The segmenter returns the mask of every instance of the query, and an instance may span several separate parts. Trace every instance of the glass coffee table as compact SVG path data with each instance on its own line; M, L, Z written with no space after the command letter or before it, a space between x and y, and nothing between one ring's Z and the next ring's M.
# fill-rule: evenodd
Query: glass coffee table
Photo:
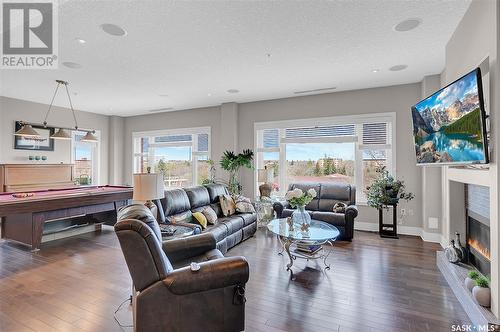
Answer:
M287 217L280 219L273 219L267 226L268 230L275 234L283 245L283 250L278 254L282 255L285 250L290 260L287 266L287 271L290 271L294 261L298 258L309 260L310 259L322 259L326 270L330 270L330 266L326 261L331 252L332 248L334 242L340 234L339 230L334 226L322 221L312 220L308 230L306 231L301 230L301 225L295 223L292 230L287 222ZM324 247L329 244L329 248Z

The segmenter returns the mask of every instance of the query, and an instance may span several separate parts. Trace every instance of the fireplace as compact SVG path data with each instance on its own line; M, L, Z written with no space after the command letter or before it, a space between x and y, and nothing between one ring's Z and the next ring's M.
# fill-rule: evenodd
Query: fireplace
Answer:
M486 218L467 209L466 224L466 244L467 248L468 262L479 270L483 275L490 275L491 268L490 265L490 233L489 220Z

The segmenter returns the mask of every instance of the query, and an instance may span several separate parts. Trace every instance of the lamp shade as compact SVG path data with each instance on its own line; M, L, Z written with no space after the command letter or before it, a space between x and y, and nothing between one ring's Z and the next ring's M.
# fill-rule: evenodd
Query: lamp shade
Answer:
M139 173L134 175L134 181L133 200L140 201L147 201L156 199L160 199L164 197L164 188L163 175L155 173Z
M71 134L69 133L64 129L60 128L57 132L50 136L50 138L55 139L67 140L71 140L72 138Z
M88 131L86 135L81 139L81 142L95 143L98 142L98 139L92 132Z
M274 170L271 168L266 168L262 169L259 169L258 172L258 182L262 182L266 183L273 182L274 176Z
M29 138L41 138L40 134L36 131L33 128L30 124L25 124L17 131L16 131L14 135L17 136Z

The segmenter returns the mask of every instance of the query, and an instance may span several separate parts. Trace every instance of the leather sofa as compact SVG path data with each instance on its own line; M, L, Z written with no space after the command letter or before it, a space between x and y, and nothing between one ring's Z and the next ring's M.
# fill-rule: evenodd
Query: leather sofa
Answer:
M292 190L296 188L306 191L311 188L316 189L317 195L306 207L307 212L310 214L312 219L323 221L328 223L337 227L340 232L340 236L337 240L344 240L351 241L353 237L354 227L354 220L358 214L358 210L355 204L356 188L348 184L336 183L329 183L327 182L321 183L300 182L302 183L291 183L288 190ZM276 202L274 208L278 218L285 218L291 216L294 210L288 203L284 203ZM341 202L347 205L344 213L337 213L333 212L333 207L337 202Z
M215 239L211 233L190 236L185 238L162 241L160 229L151 211L143 205L135 204L123 208L119 211L118 220L114 227L134 285L133 307L134 331L142 332L171 331L196 331L201 328L211 331L244 331L245 311L245 300L244 289L249 277L249 266L244 257L236 257L224 258L221 252L216 249ZM186 262L199 262L199 271L192 271Z
M165 191L165 198L155 201L159 212L159 221L165 223L180 219L187 216L187 221L190 221L190 215L194 212L199 211L208 206L212 207L217 214L218 218L216 225L209 225L202 233L211 233L215 237L218 249L224 254L231 248L254 235L257 229L257 217L256 213L237 213L228 217L224 217L220 206L219 195L228 194L228 190L224 185L218 184L212 184L204 186L197 186L181 189L173 189Z

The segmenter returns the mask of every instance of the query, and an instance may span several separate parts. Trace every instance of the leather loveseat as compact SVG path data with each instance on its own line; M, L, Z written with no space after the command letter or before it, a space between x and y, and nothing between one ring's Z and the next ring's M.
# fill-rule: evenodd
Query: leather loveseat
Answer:
M223 216L218 195L228 194L228 190L224 185L218 184L211 184L204 186L197 186L181 189L173 189L165 191L165 198L155 201L159 212L159 222L167 223L173 220L180 220L184 223L191 221L191 214L201 210L207 206L212 207L217 214L218 218L216 225L208 225L207 229L202 232L210 232L215 238L217 243L217 247L222 253L226 253L228 249L249 238L256 232L257 226L257 217L256 213L237 213L227 217Z
M310 214L312 219L326 222L337 227L340 232L340 236L337 240L344 240L351 241L353 237L354 225L354 220L358 214L358 210L355 204L356 191L355 187L348 184L336 183L314 183L302 182L300 183L292 183L289 187L289 191L298 188L305 192L311 188L316 190L317 195L306 207L307 212ZM274 208L278 218L285 218L291 216L294 210L288 203L282 203L276 202ZM339 213L333 212L333 205L340 202L348 205L344 213Z

